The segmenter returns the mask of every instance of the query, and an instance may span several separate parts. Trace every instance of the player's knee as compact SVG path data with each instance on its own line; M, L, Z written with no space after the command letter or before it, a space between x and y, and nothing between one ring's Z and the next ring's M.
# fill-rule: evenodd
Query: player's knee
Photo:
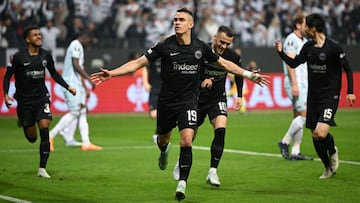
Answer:
M31 126L33 127L25 128L23 129L24 131L25 136L30 143L34 143L37 139L37 132L35 126Z
M327 132L323 132L319 130L314 130L312 133L312 137L317 140L321 140L325 139L328 133Z
M297 116L294 120L292 124L295 125L293 126L297 128L295 129L300 129L298 130L302 129L305 123L305 119L306 121L305 117L301 116Z

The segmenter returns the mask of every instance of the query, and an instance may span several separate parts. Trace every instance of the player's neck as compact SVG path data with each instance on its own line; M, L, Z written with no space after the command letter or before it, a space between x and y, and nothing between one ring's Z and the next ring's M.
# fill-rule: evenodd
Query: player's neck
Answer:
M315 36L315 40L314 38L315 43L315 47L322 47L324 45L326 37L324 33L316 33Z
M34 47L30 45L28 47L28 51L30 55L38 55L39 51L39 48L38 47Z
M185 32L187 33L178 34L176 35L176 39L179 44L182 45L187 45L191 44L191 32Z
M294 34L300 39L303 39L303 36L300 30L294 30Z

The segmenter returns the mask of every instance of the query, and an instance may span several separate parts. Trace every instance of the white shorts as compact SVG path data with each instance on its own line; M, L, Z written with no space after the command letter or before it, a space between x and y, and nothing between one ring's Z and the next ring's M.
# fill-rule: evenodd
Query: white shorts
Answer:
M72 95L70 92L66 91L64 92L64 96L68 107L69 109L69 111L79 111L81 108L81 104L85 105L86 103L86 93L85 88L81 85L77 85L79 86L75 87L77 92L76 91L76 95Z
M299 86L299 96L293 98L291 85L290 84L287 80L285 80L284 85L285 90L287 95L291 101L293 110L299 112L307 109L307 87L303 86L304 87Z

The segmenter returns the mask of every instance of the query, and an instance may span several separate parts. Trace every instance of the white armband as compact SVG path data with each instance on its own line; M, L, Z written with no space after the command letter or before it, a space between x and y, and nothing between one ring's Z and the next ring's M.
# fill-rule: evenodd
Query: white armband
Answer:
M254 82L259 78L259 74L251 72L252 71L244 70L243 73L243 77L245 77L249 79Z

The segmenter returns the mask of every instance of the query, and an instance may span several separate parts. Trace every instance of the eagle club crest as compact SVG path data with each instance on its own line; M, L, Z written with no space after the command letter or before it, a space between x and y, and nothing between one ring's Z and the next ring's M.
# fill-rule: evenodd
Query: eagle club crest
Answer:
M45 69L47 66L47 61L46 60L42 60L42 65Z
M200 59L202 56L202 52L200 50L196 50L198 51L195 51L195 57L196 59Z
M319 55L319 59L322 61L324 61L326 58L326 54L324 53L320 53Z

